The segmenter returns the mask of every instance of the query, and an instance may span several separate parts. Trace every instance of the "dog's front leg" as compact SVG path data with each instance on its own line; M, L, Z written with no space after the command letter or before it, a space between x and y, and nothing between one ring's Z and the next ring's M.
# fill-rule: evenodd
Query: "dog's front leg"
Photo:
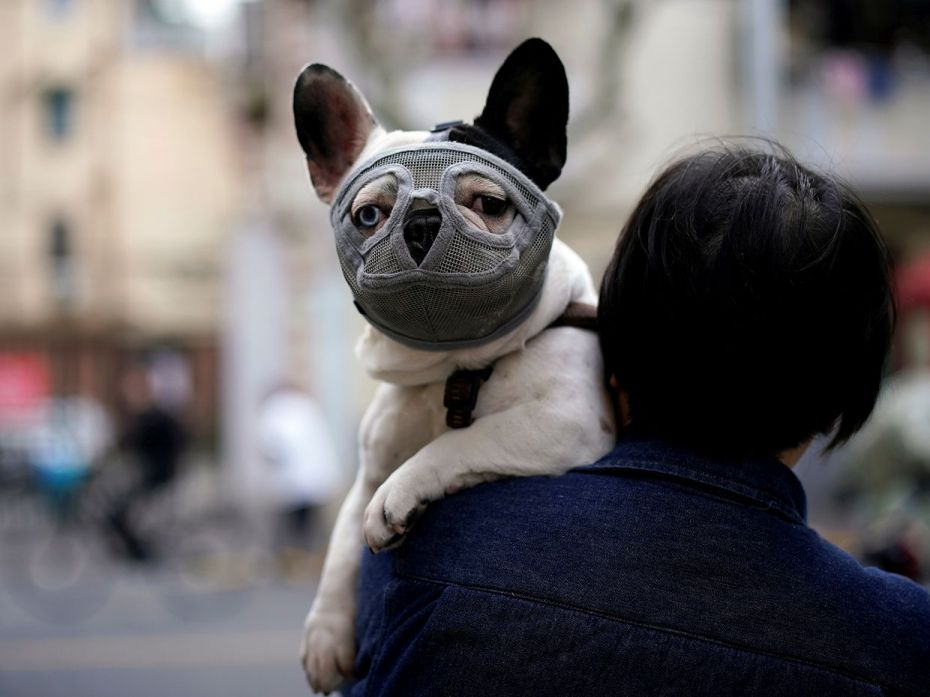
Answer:
M334 526L317 593L305 621L300 657L309 683L314 691L328 693L334 690L352 674L355 652L356 589L359 566L362 515L374 487L366 479L364 468L360 468L358 475L340 509Z
M409 388L381 384L361 423L359 443L360 468L355 481L341 507L334 526L316 597L306 619L301 659L310 684L315 691L330 692L351 676L355 653L355 624L357 604L356 598L360 558L363 547L362 524L363 512L372 494L394 469L405 461L436 434L429 424L436 420L433 407L438 399L423 388Z
M606 428L593 434L586 424L597 423L597 414L585 403L574 405L544 396L540 400L519 404L509 409L479 419L466 429L448 431L427 445L392 473L376 491L365 511L364 528L366 542L373 551L379 551L400 539L427 504L459 490L498 478L511 476L558 475L577 465L585 464L609 450L613 436L612 429ZM567 415L575 413L575 422Z

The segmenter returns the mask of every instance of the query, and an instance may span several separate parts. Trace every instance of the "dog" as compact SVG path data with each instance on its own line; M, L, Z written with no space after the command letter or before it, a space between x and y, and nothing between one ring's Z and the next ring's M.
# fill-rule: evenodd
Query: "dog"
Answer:
M529 39L511 53L494 76L483 111L473 124L454 122L427 131L384 131L359 91L338 72L320 63L304 67L294 89L295 124L315 192L330 206L340 261L358 308L369 322L355 349L366 370L381 383L359 426L359 472L337 516L317 593L306 621L300 659L312 689L329 693L351 676L355 651L356 588L362 541L374 552L399 544L426 505L456 491L502 477L556 475L600 458L615 444L615 426L596 334L563 319L567 309L594 308L596 288L583 261L553 234L562 212L541 192L560 175L566 154L568 87L563 65L554 50L541 39Z

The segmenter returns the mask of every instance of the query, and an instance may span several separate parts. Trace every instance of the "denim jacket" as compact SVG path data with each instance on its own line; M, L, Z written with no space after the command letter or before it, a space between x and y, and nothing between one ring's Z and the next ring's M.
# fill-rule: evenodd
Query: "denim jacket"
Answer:
M627 440L599 462L556 478L522 478L481 485L432 505L399 549L374 556L366 551L361 574L356 681L344 695L534 696L611 695L816 695L930 695L930 594L909 580L862 566L807 527L804 491L792 471L774 458L731 460L702 456L655 441Z

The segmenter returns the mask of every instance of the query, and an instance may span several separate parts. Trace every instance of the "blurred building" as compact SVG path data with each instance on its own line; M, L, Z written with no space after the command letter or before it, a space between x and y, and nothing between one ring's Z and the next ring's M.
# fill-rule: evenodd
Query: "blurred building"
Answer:
M52 393L88 395L114 406L121 367L141 352L160 348L184 358L193 380L193 417L200 433L211 431L216 405L217 336L221 314L222 246L235 215L239 175L218 72L205 56L202 31L174 22L148 0L4 0L0 5L0 39L5 51L0 71L0 283L0 352L47 366Z

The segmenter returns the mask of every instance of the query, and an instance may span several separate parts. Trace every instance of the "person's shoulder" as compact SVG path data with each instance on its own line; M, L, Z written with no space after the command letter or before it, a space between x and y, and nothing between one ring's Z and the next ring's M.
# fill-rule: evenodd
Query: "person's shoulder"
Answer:
M862 674L909 694L920 685L930 684L930 592L910 579L872 567L865 567L849 554L821 538L811 530L811 543L805 550L809 555L803 564L799 564L796 582L805 586L804 600L815 605L821 619L819 627L832 630L832 640L848 657L857 657Z
M922 645L930 653L930 591L908 578L873 567L863 566L857 559L811 531L812 543L810 547L812 555L807 567L817 577L810 580L812 584L820 587L824 593L831 593L843 598L851 616L866 617L901 635L900 640L906 644L912 640Z
M445 582L495 588L508 592L516 590L529 595L547 595L558 578L565 576L567 564L581 585L596 584L595 569L582 561L589 558L604 559L600 551L616 536L625 530L624 520L632 512L620 500L627 482L620 479L572 471L557 477L520 477L487 483L457 493L429 506L396 554L399 573ZM551 570L551 574L537 573L545 569Z
M477 516L498 530L498 535L506 534L509 529L521 530L526 524L543 522L552 517L557 517L569 524L586 524L601 511L587 503L592 493L598 491L606 493L624 485L622 481L579 471L570 471L557 477L539 476L510 478L486 483L457 493L431 505L428 511L430 515L429 528L448 527L450 532L461 530L463 521L475 524Z
M819 537L813 529L761 508L719 498L717 494L624 471L623 477L586 467L555 478L519 478L480 486L453 496L430 508L395 555L398 574L443 584L481 589L630 621L658 626L816 664L912 694L914 685L930 678L930 593L905 578L862 566L855 558ZM731 618L725 626L709 621L723 612ZM647 592L659 579L662 591Z

